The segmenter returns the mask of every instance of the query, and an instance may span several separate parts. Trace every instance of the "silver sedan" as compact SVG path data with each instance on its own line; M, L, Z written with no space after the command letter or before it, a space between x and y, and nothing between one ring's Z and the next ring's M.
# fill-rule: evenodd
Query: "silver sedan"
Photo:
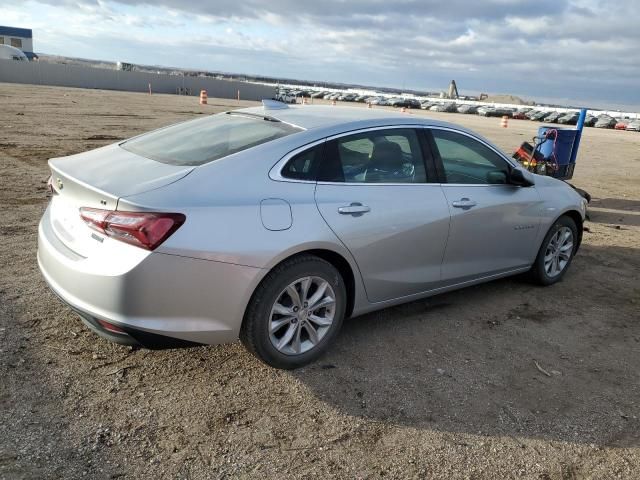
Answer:
M580 244L586 203L567 183L527 172L488 141L462 127L425 118L379 110L322 106L291 106L265 101L264 106L222 113L171 126L93 151L50 160L52 199L39 225L38 265L51 288L94 332L114 341L153 348L232 342L239 337L249 350L274 368L295 368L314 360L332 343L345 318L525 271L536 281L547 286L561 280Z

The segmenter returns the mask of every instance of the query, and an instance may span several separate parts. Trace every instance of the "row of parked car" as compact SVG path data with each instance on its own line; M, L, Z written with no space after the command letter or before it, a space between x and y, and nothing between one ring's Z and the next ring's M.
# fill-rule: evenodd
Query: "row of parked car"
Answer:
M434 111L455 112L469 114L477 114L482 116L497 117L506 116L510 118L537 121L548 123L555 123L567 125L576 125L579 118L579 111L559 112L555 111L551 112L528 107L516 108L503 108L488 106L478 106L467 104L457 105L453 102L444 103L440 102L422 102L422 108ZM616 119L608 115L604 114L597 116L588 114L585 120L585 126L600 128L613 128L621 130L625 130L640 131L640 120Z
M579 112L575 111L569 112L555 112L541 111L534 109L523 112L521 111L513 115L516 118L520 118L549 123L555 123L571 125L576 125L579 117ZM589 113L585 119L585 126L600 128L613 128L621 130L631 130L640 131L640 120L633 121L626 119L618 120L606 114L596 116Z
M421 105L419 101L415 99L397 97L389 98L380 96L362 95L354 93L318 92L309 92L302 90L280 90L276 96L276 100L282 101L286 103L297 103L299 98L323 99L330 100L352 102L369 103L373 105L411 108L420 109Z
M475 114L490 117L501 117L506 116L510 118L571 125L576 125L579 117L579 111L562 112L541 110L532 107L510 108L464 104L457 104L453 101L431 100L420 101L414 98L388 97L379 96L361 95L354 93L328 92L280 89L275 99L288 103L296 103L299 97L350 102L368 103L372 105L383 106L402 107L412 109L421 109L440 112ZM596 116L588 114L585 120L585 126L600 128L614 128L620 130L640 131L640 120L618 119L605 114Z

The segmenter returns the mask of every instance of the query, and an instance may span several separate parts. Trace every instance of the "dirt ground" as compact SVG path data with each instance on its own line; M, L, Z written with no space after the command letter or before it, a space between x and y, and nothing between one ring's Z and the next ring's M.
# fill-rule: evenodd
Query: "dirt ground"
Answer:
M96 338L46 287L36 265L37 224L46 204L47 159L87 150L161 126L202 114L238 107L237 101L209 99L209 107L200 107L195 97L185 97L0 84L0 478L262 478L457 478L604 479L640 477L640 133L586 129L573 183L594 195L582 247L564 281L547 289L533 286L516 277L389 309L347 321L335 347L317 363L293 372L272 370L245 352L240 344L162 351L133 350ZM432 115L473 128L510 152L537 131L538 123L511 120L507 129L499 128L499 118L428 112Z

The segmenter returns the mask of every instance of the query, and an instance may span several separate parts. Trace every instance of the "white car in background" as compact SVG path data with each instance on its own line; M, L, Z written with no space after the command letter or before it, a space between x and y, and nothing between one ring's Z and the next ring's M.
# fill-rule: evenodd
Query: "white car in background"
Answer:
M280 93L282 94L278 94L276 100L280 101L281 102L289 104L293 104L297 103L296 98L296 96L291 93Z
M18 48L7 45L0 45L0 60L9 60L24 61L28 61L28 57Z
M626 126L626 130L631 131L640 131L640 119L637 119L632 121Z

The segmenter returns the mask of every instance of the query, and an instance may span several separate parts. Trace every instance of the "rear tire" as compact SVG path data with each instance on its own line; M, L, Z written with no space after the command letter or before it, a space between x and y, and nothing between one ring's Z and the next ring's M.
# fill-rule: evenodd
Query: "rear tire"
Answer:
M315 360L326 351L338 334L344 318L347 300L346 288L342 277L336 268L328 262L312 255L301 255L285 261L276 267L263 279L250 300L240 332L240 339L247 349L266 364L279 369L296 369Z
M547 286L559 282L564 276L570 265L578 245L578 231L575 223L569 216L561 216L549 230L543 241L533 266L530 272L530 276L532 280L541 285Z

